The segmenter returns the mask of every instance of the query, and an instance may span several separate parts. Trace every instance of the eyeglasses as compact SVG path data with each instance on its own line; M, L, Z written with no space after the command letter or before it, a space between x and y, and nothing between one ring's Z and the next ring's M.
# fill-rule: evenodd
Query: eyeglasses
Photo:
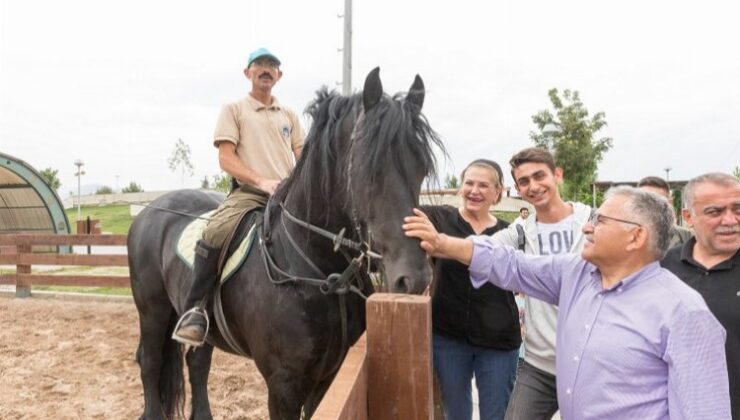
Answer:
M598 213L593 213L589 219L589 223L595 228L597 226L605 220L610 220L627 224L633 225L639 227L643 226L639 223L627 220L612 217L603 215Z

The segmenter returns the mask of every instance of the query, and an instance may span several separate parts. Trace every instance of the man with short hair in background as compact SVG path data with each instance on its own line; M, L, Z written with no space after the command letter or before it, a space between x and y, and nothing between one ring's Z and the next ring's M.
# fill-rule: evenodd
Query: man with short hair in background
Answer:
M529 214L529 209L526 207L521 207L519 211L519 216L511 223L523 226L524 226L527 218L528 218Z
M726 352L733 419L740 420L740 180L728 174L710 173L691 179L684 189L682 216L695 233L694 237L682 246L671 249L661 264L701 294L709 308L727 331Z
M654 176L649 176L640 180L636 186L641 189L657 194L665 198L671 206L673 204L670 192L670 186L667 181L662 178ZM669 249L687 242L694 234L690 230L678 225L674 225L671 234L671 240L669 244Z

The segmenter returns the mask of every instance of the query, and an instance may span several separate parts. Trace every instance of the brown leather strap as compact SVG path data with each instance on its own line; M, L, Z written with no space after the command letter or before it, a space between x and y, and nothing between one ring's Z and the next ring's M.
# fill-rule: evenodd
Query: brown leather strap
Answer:
M217 271L216 275L220 283L220 277L224 266L227 260L229 253L229 249L232 242L241 223L246 215L255 208L248 208L241 212L236 222L232 227L229 234L226 239L221 249L219 258L217 266Z

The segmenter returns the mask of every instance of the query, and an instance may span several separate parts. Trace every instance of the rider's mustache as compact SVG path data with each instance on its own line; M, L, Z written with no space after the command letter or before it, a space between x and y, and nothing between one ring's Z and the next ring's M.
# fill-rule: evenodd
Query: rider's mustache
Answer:
M259 76L259 78L263 78L261 77L266 76L270 78L270 79L274 79L273 78L272 74L266 71L262 73Z

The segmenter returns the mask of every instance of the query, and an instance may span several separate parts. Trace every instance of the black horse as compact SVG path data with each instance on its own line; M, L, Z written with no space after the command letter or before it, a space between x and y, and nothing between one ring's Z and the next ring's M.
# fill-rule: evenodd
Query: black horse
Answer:
M374 253L383 255L378 268L383 270L390 292L421 293L430 281L430 267L417 241L403 236L402 219L418 204L417 199L424 177L434 174L433 146L444 149L421 112L425 89L418 75L406 97L384 95L377 68L367 76L363 93L347 97L322 89L307 110L314 120L301 157L292 175L279 188L266 207L259 241L240 268L222 288L222 308L234 341L253 360L267 382L270 419L298 419L302 412L310 418L331 383L349 346L357 340L365 328L365 297L374 290L368 278L368 262ZM140 317L140 342L138 352L145 402L143 419L171 418L184 412L183 348L170 338L184 301L193 272L175 254L174 243L190 219L180 213L198 214L217 207L220 196L196 191L177 191L157 199L135 219L128 236L129 261L133 295ZM211 419L207 387L213 345L233 353L221 330L212 323L206 345L185 353L192 390L192 419ZM344 239L331 240L317 232L322 229L328 232L344 232ZM175 209L179 214L161 209Z

